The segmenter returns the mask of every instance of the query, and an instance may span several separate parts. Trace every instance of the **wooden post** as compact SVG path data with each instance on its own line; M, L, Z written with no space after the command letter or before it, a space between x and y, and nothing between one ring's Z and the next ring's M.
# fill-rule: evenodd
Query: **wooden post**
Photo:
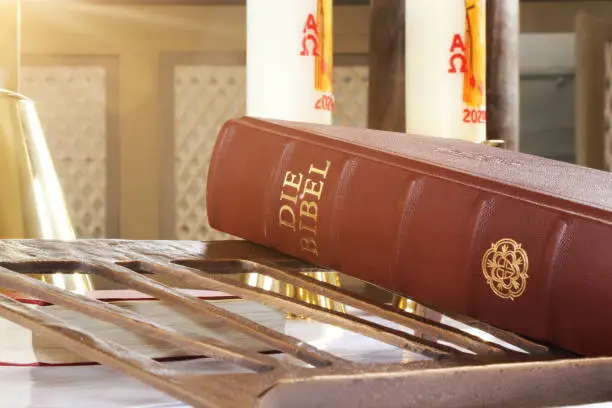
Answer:
M405 45L405 19L404 14L405 0L371 0L369 66L368 119L368 127L374 129L403 132L405 131L405 87L404 83L405 71L404 49Z
M486 76L487 90L487 140L504 140L506 149L519 151L519 85L519 0L488 0L486 14L487 72Z
M15 92L19 92L19 75L20 53L20 0L6 0L0 2L0 87Z

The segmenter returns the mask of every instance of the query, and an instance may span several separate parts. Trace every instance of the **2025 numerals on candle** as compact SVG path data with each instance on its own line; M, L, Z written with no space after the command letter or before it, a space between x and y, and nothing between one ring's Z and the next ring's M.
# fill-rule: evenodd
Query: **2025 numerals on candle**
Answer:
M486 123L486 110L482 109L475 109L465 108L463 111L463 122L468 123Z
M329 95L323 95L322 97L318 99L315 103L315 109L320 110L322 110L333 111L334 107L334 100L333 96Z

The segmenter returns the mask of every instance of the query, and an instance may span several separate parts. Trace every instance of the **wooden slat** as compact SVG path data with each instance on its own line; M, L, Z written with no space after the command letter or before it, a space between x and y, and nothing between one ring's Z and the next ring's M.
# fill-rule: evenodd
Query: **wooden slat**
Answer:
M429 338L451 342L476 353L490 354L506 352L511 352L493 343L484 342L483 340L456 329L452 329L448 327L408 313L404 313L395 307L382 304L374 304L359 296L341 288L305 275L289 273L281 270L264 266L253 265L256 272L310 291L335 301L385 319L391 322L411 328Z
M239 315L227 311L209 302L204 302L180 292L161 283L152 280L124 266L109 264L96 266L94 270L97 274L115 282L120 282L131 288L135 289L159 299L171 302L176 306L190 313L197 313L217 318L229 327L235 328L292 356L316 367L324 367L333 362L338 366L346 363L344 360L328 353L310 346L306 346L297 339L264 326ZM175 268L159 265L151 268L151 272L170 278L178 277L181 281L185 274L184 268L179 266ZM225 293L234 294L231 289ZM145 265L157 265L148 263Z
M175 371L162 364L112 341L101 339L93 333L70 325L40 310L31 308L5 295L0 294L0 317L7 319L49 339L79 355L127 374L185 402L201 407L209 407L207 391L197 395L182 385ZM211 395L215 390L215 383L211 381L202 384L202 390L206 389Z
M211 289L233 294L247 300L255 301L288 312L342 328L403 349L436 359L447 357L454 354L462 354L451 347L415 336L403 331L390 328L384 326L359 317L326 309L316 304L308 304L298 299L289 297L256 287L252 287L237 281L193 268L142 262L141 267L145 272L174 278L183 282L194 288L201 289Z
M99 319L121 326L130 331L139 332L148 337L173 345L179 346L196 353L228 361L254 371L265 371L273 369L278 365L277 360L251 351L243 350L210 337L200 336L196 339L187 337L171 328L144 318L128 309L62 289L5 268L0 267L0 285L22 293L26 293L48 302L66 307L87 315L94 319Z

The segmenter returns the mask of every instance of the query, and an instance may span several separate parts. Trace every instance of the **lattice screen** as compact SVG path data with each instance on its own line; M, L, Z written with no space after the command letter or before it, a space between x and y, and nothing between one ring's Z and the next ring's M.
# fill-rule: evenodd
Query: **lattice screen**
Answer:
M189 239L202 240L225 239L231 236L212 229L208 224L205 206L205 194L208 163L217 134L222 124L230 118L245 114L246 90L245 66L176 66L174 73L174 92L175 114L174 135L175 157L175 234L177 239ZM367 119L367 67L335 67L335 76L336 112L334 120L335 124L364 127Z
M97 66L27 66L22 68L21 93L35 101L43 128L73 222L78 238L96 238L105 236L106 208L106 81L105 68Z
M348 126L364 128L367 126L368 86L368 66L338 66L334 68L334 82L333 86L335 99L333 122L336 125Z
M246 98L245 66L177 66L174 73L175 121L174 137L175 153L175 233L177 239L198 239L202 240L225 239L230 236L212 229L208 224L205 205L206 180L209 160L218 131L224 122L230 118L244 115Z
M608 42L605 46L605 69L604 110L604 141L605 163L607 171L612 171L612 42Z

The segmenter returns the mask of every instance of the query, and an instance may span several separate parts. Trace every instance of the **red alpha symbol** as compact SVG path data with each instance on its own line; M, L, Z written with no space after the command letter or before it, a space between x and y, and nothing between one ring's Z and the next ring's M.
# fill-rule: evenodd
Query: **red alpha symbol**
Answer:
M448 73L463 73L467 72L467 61L465 55L465 45L462 38L460 34L454 34L450 50L451 55L449 59L449 66ZM456 50L460 50L457 53Z
M316 20L313 14L309 14L305 24L303 30L304 35L302 41L302 49L299 55L305 56L309 56L311 55L316 57L320 55L319 52L318 27Z
M300 56L314 57L314 89L318 92L324 93L315 102L315 109L322 110L333 111L334 99L331 94L332 88L332 66L333 56L332 54L333 46L331 14L332 0L317 0L316 13L308 13L302 31L302 38Z

